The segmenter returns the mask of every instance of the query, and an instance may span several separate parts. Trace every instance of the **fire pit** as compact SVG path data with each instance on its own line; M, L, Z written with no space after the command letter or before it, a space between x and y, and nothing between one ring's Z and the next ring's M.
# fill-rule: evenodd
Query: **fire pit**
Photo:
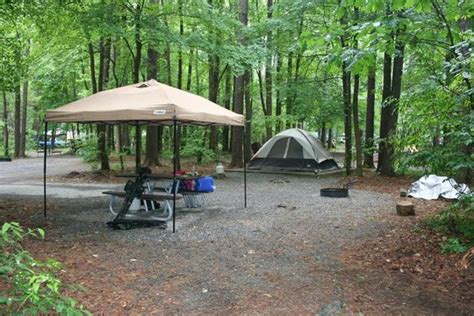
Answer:
M354 179L349 182L345 184L344 184L342 188L321 188L320 191L320 196L325 197L331 197L335 198L348 197L349 193L349 190L350 186L358 181L357 179Z

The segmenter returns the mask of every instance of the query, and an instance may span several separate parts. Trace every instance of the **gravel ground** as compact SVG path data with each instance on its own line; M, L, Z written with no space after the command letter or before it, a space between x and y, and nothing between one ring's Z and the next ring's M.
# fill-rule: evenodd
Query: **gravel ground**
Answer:
M30 181L35 179L38 180L42 179L43 175L43 159L42 155L37 157L32 157L25 159L17 159L10 162L0 162L0 184L16 182ZM81 158L68 155L58 155L56 154L48 156L47 161L47 175L50 176L63 175L73 171L83 171L90 170L90 167L82 162Z
M50 210L46 224L40 212L30 217L33 225L48 225L46 242L53 250L44 254L55 255L68 266L87 265L87 273L81 274L73 268L68 268L64 278L73 283L80 283L88 288L87 294L75 294L90 309L98 313L109 312L121 314L180 313L311 313L332 314L344 312L345 280L340 273L344 268L338 257L341 250L359 239L374 235L387 227L373 219L382 212L391 212L396 202L388 195L351 189L349 198L335 199L320 197L319 188L334 185L339 179L260 174L248 174L248 209L243 208L243 174L233 173L224 179L216 180L217 192L207 195L208 207L202 210L182 209L177 215L177 232L173 234L170 229L144 228L113 232L104 223L113 218L107 209L107 198L100 195L101 191L118 185L64 185L56 183L48 186ZM36 195L41 184L27 181L12 189L13 185L0 185L0 197L32 201L40 205L41 197ZM114 291L104 290L103 278L107 278L107 283ZM11 195L16 190L29 193L21 196Z

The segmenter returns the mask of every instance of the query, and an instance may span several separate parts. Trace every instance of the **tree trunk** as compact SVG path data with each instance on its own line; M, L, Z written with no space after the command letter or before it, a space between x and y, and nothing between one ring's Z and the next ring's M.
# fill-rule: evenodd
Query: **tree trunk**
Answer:
M391 93L392 67L392 59L391 55L387 52L384 53L383 74L382 104L380 120L380 128L379 137L380 135L379 151L377 167L377 171L381 171L382 165L385 161L386 154L386 150L385 148L388 141L388 134L389 122L391 114L389 105L392 92Z
M322 145L325 146L326 140L326 124L324 123L323 122L322 127L320 130L320 140ZM330 148L329 145L328 148Z
M293 52L290 51L288 54L287 61L287 76L286 97L286 128L290 128L291 127L290 118L293 112L293 102L291 90L293 89L292 81L293 65Z
M209 100L216 103L218 94L219 84L219 60L218 56L214 55L209 55L209 87L208 96ZM211 126L210 131L209 148L214 151L217 149L217 129L215 126Z
M354 75L354 79L353 98L352 104L354 132L355 143L356 161L356 175L362 176L363 172L362 149L362 142L361 131L360 127L359 114L358 99L359 95L360 75Z
M375 67L376 63L375 56L373 63L369 69L367 83L367 103L366 116L365 139L365 148L364 163L366 167L370 168L374 168L374 164L373 153L372 149L374 145L374 131L375 97L376 79L375 77L376 71Z
M14 103L15 105L15 129L14 146L15 144L14 153L14 157L16 158L20 157L21 137L21 90L19 82L18 84L15 84L15 91L14 89L15 99Z
M330 149L334 148L333 143L333 130L331 126L330 128L329 126L328 131L327 147L330 151Z
M342 77L343 95L344 121L345 143L345 159L344 163L347 176L351 174L352 150L352 139L351 135L352 131L351 108L351 74L347 70L347 66L346 62L343 62L342 67Z
M232 92L232 75L230 70L229 69L226 73L225 82L224 102L224 106L225 108L230 110L231 106ZM227 153L230 149L229 143L229 130L230 130L228 126L224 126L223 129L223 137L222 141L223 145L223 151Z
M404 45L397 39L395 47L395 56L393 59L393 69L391 72L391 76L390 83L391 81L390 93L384 101L382 111L383 109L384 121L381 117L381 137L384 137L383 148L381 145L381 155L382 161L379 157L379 170L382 175L391 176L395 175L394 166L394 147L390 139L396 131L398 119L398 106L401 93L401 83L403 71L404 49ZM386 75L388 76L391 69L387 70L387 75L384 69L384 80ZM382 133L382 124L384 123L383 134ZM386 65L389 65L388 60ZM384 83L384 89L385 87L385 81Z
M101 37L99 45L100 50L99 51L99 72L98 91L103 91L107 83L108 77L106 73L109 69L108 65L110 61L110 51L111 47L110 44L104 44L104 41ZM110 170L110 166L108 157L106 135L107 137L107 132L106 125L102 124L97 124L97 144L98 158L101 165L100 169L105 171ZM91 66L95 68L95 65L91 64ZM91 60L92 64L95 61ZM95 78L92 80L96 80Z
M3 99L3 111L4 131L4 154L7 158L9 155L9 140L8 121L8 104L7 100L6 93L5 91L2 91Z
M231 162L230 166L239 168L243 167L243 151L242 147L243 143L243 131L242 127L232 127L232 153ZM241 114L243 113L244 92L245 80L243 74L235 78L234 85L234 112ZM239 21L246 27L248 23L248 0L239 0ZM240 35L240 40L241 44L245 44L245 39L243 35Z
M98 88L97 87L97 82L95 72L95 68L94 51L93 46L91 42L89 42L88 45L89 60L90 68L90 75L92 87L92 92L93 94L97 93Z
M250 85L251 81L251 76L250 71L246 71L244 81L245 89L244 87L245 98L244 96L245 102L245 116L246 120L245 127L245 137L244 141L245 143L244 162L248 162L251 157L251 137L252 133L251 124L253 116L252 100L251 95Z
M21 124L21 130L20 151L20 157L26 157L26 149L27 127L27 121L28 99L28 91L29 85L28 80L25 80L23 84L23 96L22 103Z
M146 141L145 158L144 165L151 167L156 166L160 164L159 160L158 135L158 126L147 126L146 131ZM157 80L158 74L158 52L149 44L147 54L148 63L147 74L148 80L153 79Z
M266 123L266 140L270 139L273 135L273 131L272 112L273 105L272 76L272 33L271 27L267 33L267 43L266 41L267 55L265 69L265 75L266 107L266 114L267 118ZM267 21L270 21L272 19L273 7L273 0L267 0Z
M277 57L277 61L276 72L277 79L276 100L276 107L275 111L276 121L275 132L278 133L281 131L283 124L282 117L281 119L282 109L282 102L280 88L283 82L282 74L281 72L282 62L282 58L280 54L278 52Z

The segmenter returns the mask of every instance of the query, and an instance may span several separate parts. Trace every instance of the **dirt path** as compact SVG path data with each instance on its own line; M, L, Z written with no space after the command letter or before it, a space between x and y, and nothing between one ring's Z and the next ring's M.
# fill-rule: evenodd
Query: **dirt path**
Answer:
M343 252L362 241L387 232L393 227L390 221L376 220L382 216L389 217L396 200L390 195L362 190L352 190L348 199L333 199L319 197L319 188L334 185L339 179L253 174L249 175L249 208L243 209L242 176L237 173L216 182L217 191L208 196L209 207L204 210L182 210L177 217L177 233L153 228L113 231L107 228L104 223L111 218L107 210L107 198L92 195L87 198L50 198L50 215L46 221L41 215L41 197L0 195L0 219L5 220L18 220L25 224L46 227L47 236L44 241L29 241L27 247L40 258L53 257L65 263L60 275L67 283L80 285L84 290L70 290L88 309L98 314L221 314L247 314L252 313L275 314L316 314L329 315L361 312L374 315L379 312L409 314L462 314L474 311L453 303L454 298L445 298L442 290L430 289L426 293L432 301L409 299L405 294L405 286L413 286L410 280L397 280L387 285L388 291L380 292L367 290L383 287L386 279L382 273L355 269L341 259ZM375 305L385 305L382 309L364 309L371 302ZM27 207L18 208L18 201ZM354 301L354 297L361 300L359 305ZM89 191L101 189L90 186Z

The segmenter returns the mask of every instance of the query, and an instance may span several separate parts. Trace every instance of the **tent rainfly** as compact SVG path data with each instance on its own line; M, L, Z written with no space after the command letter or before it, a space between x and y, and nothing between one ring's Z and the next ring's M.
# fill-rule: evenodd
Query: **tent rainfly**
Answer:
M317 138L311 134L301 129L288 129L276 135L266 142L252 158L247 168L257 170L261 169L274 170L305 171L327 170L339 168L332 156L323 146Z
M130 85L100 92L52 110L47 111L45 121L45 139L47 138L48 122L69 123L97 123L104 124L159 125L168 125L174 127L174 174L176 174L176 154L178 150L176 141L177 125L196 125L207 126L214 125L245 126L245 120L243 115L235 113L200 96L160 83L155 80L150 80L145 82ZM47 155L45 149L44 162L44 214L46 217L46 167ZM246 170L244 161L244 196L246 208ZM173 203L173 233L175 230L175 203ZM174 202L177 200L174 192Z

